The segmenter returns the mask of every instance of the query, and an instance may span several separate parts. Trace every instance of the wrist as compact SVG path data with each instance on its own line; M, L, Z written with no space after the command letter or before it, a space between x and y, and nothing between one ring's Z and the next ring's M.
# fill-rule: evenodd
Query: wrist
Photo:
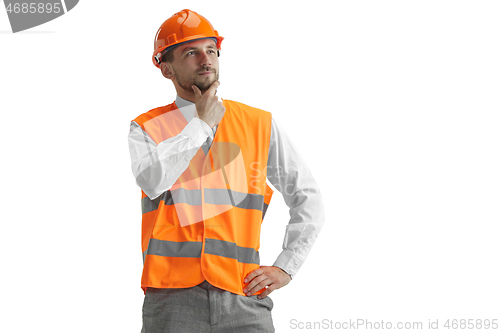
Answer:
M290 277L290 279L292 279L291 275L283 269L281 267L275 266L273 266L279 268L279 269Z

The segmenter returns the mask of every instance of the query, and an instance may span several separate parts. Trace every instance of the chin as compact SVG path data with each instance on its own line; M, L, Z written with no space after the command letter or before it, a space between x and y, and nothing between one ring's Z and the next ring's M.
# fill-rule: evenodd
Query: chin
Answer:
M205 91L209 89L209 87L216 81L212 81L209 83L195 84L201 91Z

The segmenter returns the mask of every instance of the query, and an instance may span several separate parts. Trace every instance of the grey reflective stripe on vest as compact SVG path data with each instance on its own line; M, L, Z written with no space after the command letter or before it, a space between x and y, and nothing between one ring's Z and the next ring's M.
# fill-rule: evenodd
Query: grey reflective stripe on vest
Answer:
M264 203L263 211L262 215L262 219L264 219L264 217L268 208L269 205L266 203Z
M149 199L147 196L142 199L142 213L144 214L158 209L160 202L160 200L164 200L166 205L174 205L174 203L186 203L192 205L201 205L201 190L187 190L183 188L180 188L175 190L165 192L154 200Z
M205 203L209 204L230 205L240 208L262 210L264 216L268 205L264 203L264 196L258 194L244 193L226 189L213 189L205 188ZM144 214L158 209L161 200L164 200L166 205L172 205L175 203L185 203L191 205L201 205L201 190L188 190L181 188L171 191L167 191L157 198L153 200L149 199L147 196L142 199L142 213Z
M200 190L187 190L183 188L180 188L172 191L168 191L166 192L171 193L171 196L173 200L173 203L185 203L191 205L201 205L202 201L201 192ZM166 202L166 204L170 204L168 203Z
M202 242L192 242L188 241L184 242L179 242L160 240L151 238L149 241L148 249L143 253L143 262L145 259L145 254L172 257L191 257L197 258L201 257L202 246Z
M227 189L212 189L206 188L204 192L205 194L205 203L211 204L230 205L232 204L231 197L234 199L234 205L238 208L263 210L264 198L262 195L256 194L244 193L231 190Z
M166 193L170 192L166 192L161 195L155 199L153 200L146 196L147 197L142 198L141 203L142 210L142 214L157 210L159 206L160 200L164 197Z
M183 257L200 258L202 250L202 242L181 242L167 241L155 239L150 239L148 248L143 254L143 261L145 261L145 255L153 255L169 257ZM213 239L207 238L205 241L205 253L224 257L234 259L241 263L260 264L260 260L259 253L252 248L240 247L236 243Z
M207 238L205 241L205 253L235 259L239 262L243 263L260 264L259 253L252 248L240 247L235 243L219 240Z

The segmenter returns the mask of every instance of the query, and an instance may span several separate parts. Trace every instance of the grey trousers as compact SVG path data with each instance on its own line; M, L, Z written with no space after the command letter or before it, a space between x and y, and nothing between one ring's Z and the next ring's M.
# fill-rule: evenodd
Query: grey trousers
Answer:
M270 333L275 332L272 321L271 313L273 303L269 296L259 300L256 295L248 297L234 294L213 286L205 281L193 288L169 288L165 289L147 288L143 306L143 325L141 333L196 333L200 332L215 333Z

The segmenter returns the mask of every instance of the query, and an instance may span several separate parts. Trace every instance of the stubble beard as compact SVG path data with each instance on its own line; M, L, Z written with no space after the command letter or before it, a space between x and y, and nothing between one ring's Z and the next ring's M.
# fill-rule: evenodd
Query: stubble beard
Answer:
M210 81L206 81L203 77L199 77L197 73L193 74L194 75L190 78L186 79L181 78L178 74L179 73L175 73L175 77L177 82L180 87L187 91L193 91L192 89L192 85L193 85L197 86L200 90L202 92L206 91L213 83L219 79L219 71L216 70L215 73L214 79ZM208 71L212 71L213 73L214 69L212 68L206 68L202 70ZM197 79L204 80L201 82L197 82L196 83Z

